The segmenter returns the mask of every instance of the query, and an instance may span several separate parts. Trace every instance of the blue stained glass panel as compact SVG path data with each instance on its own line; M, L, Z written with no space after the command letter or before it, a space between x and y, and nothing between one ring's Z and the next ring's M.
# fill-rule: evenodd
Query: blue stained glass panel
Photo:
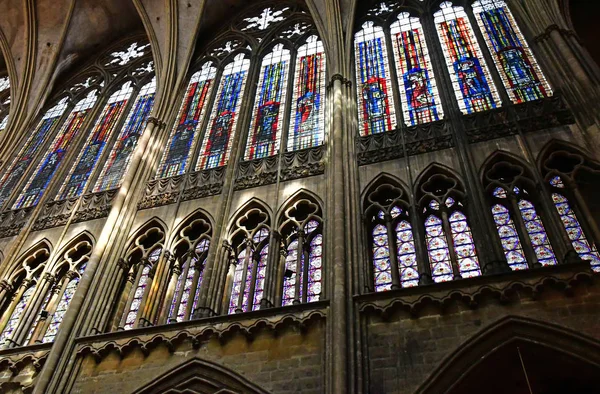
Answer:
M418 18L412 17L407 13L400 13L397 20L391 26L392 40L400 85L403 90L401 97L404 115L404 123L410 126L439 120L443 117L443 113L435 79L422 27Z
M385 41L385 36L381 27L374 26L373 22L366 22L361 30L355 34L355 48L359 119L361 132L363 136L390 131L395 126L396 120L393 101L392 86L389 71L388 58Z
M83 149L69 173L56 198L58 200L79 196L83 191L92 172L95 168L98 161L105 148L107 142L112 135L120 120L133 90L131 86L131 82L126 82L118 91L111 95L104 109L93 130L90 134Z
M34 284L24 291L19 301L16 305L13 311L0 336L0 348L5 348L8 344L7 339L9 339L16 328L31 298L35 291L36 286Z
M131 158L133 152L143 132L147 120L152 110L154 102L156 86L156 77L151 82L142 87L119 135L117 140L114 145L94 188L95 193L120 187L123 174L127 171Z
M486 64L481 55L479 47L466 13L462 7L453 7L451 2L442 2L439 11L434 14L434 18L438 34L444 53L448 70L451 76L456 97L461 111L466 114L489 110L500 104L500 100L495 86L491 78Z
M492 212L497 229L509 267L513 270L524 270L528 268L528 266L524 252L522 248L518 233L509 212L507 208L500 204L497 204L492 207Z
M492 53L496 66L500 73L503 83L508 91L512 102L519 103L540 99L552 95L552 90L540 69L512 14L504 0L478 0L473 3L473 11L476 16L479 27L483 34L488 48Z
M231 145L238 119L238 114L242 99L249 66L251 60L244 58L244 54L239 54L235 59L224 68L223 74L216 97L216 101L209 122L208 130L206 132L201 150L201 154L196 167L197 171L223 166L227 163L230 153Z
M452 281L453 277L452 264L445 233L442 226L442 220L436 216L430 215L425 222L425 227L426 243L431 267L432 279L436 282Z
M557 264L557 261L542 222L537 213L533 204L527 200L521 199L518 203L519 208L534 250L539 263L544 266Z
M43 194L63 160L69 148L77 137L81 129L97 99L97 91L93 90L86 97L78 102L59 132L45 155L39 164L36 170L27 183L23 191L15 203L13 209L23 208L37 205Z
M68 307L76 291L80 278L76 277L68 283L52 317L52 319L45 334L42 339L43 343L53 342L58 332L59 327L68 309Z
M67 106L67 98L60 101L56 106L47 111L34 132L30 136L13 161L8 169L0 180L0 207L4 203L11 193L15 188L24 175L27 169L32 162L49 133L59 121Z

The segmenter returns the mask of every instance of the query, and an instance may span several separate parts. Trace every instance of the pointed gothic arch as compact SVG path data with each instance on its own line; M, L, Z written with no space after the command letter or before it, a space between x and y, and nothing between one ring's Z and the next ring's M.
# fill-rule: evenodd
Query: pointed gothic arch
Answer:
M600 341L564 327L547 322L519 316L507 316L486 327L458 346L456 350L447 356L424 382L416 392L425 394L431 393L452 392L460 383L469 378L470 374L480 364L493 357L495 352L507 346L534 344L543 349L550 349L562 355L571 357L586 365L592 366L595 370L600 371Z
M204 360L197 358L193 358L172 369L153 380L144 386L135 391L134 394L172 394L185 392L190 393L231 394L235 393L254 394L269 394L267 391L252 383L248 380L229 369L220 365Z

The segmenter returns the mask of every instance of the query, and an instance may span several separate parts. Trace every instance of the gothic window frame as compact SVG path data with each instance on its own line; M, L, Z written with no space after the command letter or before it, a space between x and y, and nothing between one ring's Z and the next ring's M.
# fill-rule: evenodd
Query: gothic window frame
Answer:
M425 246L429 266L433 281L437 283L480 276L482 275L482 265L480 257L477 251L477 243L474 236L470 218L471 214L467 203L468 199L464 186L459 177L449 170L430 168L419 177L415 194L418 200L417 206L423 223ZM443 253L447 252L446 256L434 253L439 250ZM443 272L444 265L450 269ZM435 269L437 264L441 270ZM440 245L438 238L442 241Z
M323 212L320 203L316 197L301 191L289 203L285 204L279 220L280 224L278 232L280 234L279 257L275 256L278 261L277 296L276 304L283 306L302 304L319 301L325 299L325 274L326 274ZM292 289L291 294L287 294L286 288ZM301 270L300 281L297 274ZM320 248L320 254L316 251ZM309 299L309 293L311 298L317 299Z
M224 313L229 314L245 313L261 309L264 303L269 301L265 295L267 288L269 261L269 257L273 252L271 241L272 233L271 224L271 216L267 209L260 205L251 204L245 207L233 222L228 239L229 259L230 264L226 289L223 303ZM262 294L262 298L257 300L257 291ZM260 269L264 269L261 275ZM266 248L266 255L263 254Z
M576 253L585 261L590 261L593 271L600 272L600 265L598 259L599 232L597 221L590 209L589 202L592 197L585 192L586 185L593 185L597 177L597 172L600 168L600 163L593 159L578 147L561 141L552 141L540 152L538 163L545 182L545 188L550 194L562 224L561 231L565 230ZM565 200L558 200L554 194L562 196ZM591 251L585 251L586 246Z
M501 153L492 156L484 166L482 171L484 186L496 229L495 233L500 241L509 266L513 270L520 270L558 264L558 258L554 241L548 227L550 223L547 212L542 208L540 191L544 188L539 188L530 169L527 165L511 155ZM501 213L497 206L504 207ZM506 220L507 213L510 221ZM521 252L525 261L520 257Z
M7 72L2 72L0 75L0 133L4 131L7 127L10 116L11 101L12 95L11 96L12 87L10 83L10 77Z
M203 283L203 275L206 267L209 250L212 245L213 229L213 223L207 214L202 211L197 211L184 220L176 232L176 238L172 248L173 254L170 263L171 282L166 299L165 307L167 323L174 323L192 320L196 312ZM181 308L183 295L187 292L186 307L182 314ZM193 235L195 231L200 231L197 237Z
M143 315L147 299L151 289L155 270L163 259L166 252L165 245L166 234L165 227L159 221L151 220L136 231L132 241L130 241L127 251L121 259L119 266L123 272L120 289L120 297L115 300L114 311L114 326L118 330L129 330L155 323L147 322ZM128 318L131 313L134 319Z
M30 300L38 294L38 285L43 281L47 283L52 280L48 274L42 280L42 275L49 261L52 251L51 244L45 240L42 240L25 252L19 260L14 269L10 271L8 280L3 281L3 290L5 290L5 300L2 306L2 313L0 321L0 348L3 348L22 345L14 340L14 334L23 334L23 327L29 322L24 320L24 316L28 314L31 309ZM11 321L14 322L8 333L6 331ZM30 292L27 299L23 301L23 298L26 292ZM22 302L25 302L19 313L17 309Z
M376 292L380 292L418 286L421 274L417 261L417 253L418 243L415 239L415 232L419 230L414 228L409 195L400 183L386 177L381 177L367 190L363 205L363 219L368 239L369 282L366 286Z
M55 281L54 285L48 290L40 307L40 311L36 312L35 321L29 326L28 335L24 344L46 343L54 341L67 310L82 277L93 248L94 241L92 236L87 231L70 240L58 255L58 260L51 264L50 271Z

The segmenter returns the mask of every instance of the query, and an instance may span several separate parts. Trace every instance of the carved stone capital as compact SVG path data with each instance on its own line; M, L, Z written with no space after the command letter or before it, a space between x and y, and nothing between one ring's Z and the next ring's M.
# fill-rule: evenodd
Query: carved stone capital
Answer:
M50 273L48 272L46 272L42 277L42 279L48 283L49 285L53 285L56 281L56 277Z
M5 291L7 293L11 293L13 290L13 286L5 279L4 279L0 281L0 289L1 291Z
M147 123L150 124L150 123L154 125L155 127L160 126L161 122L160 120L159 120L155 117L150 117L147 119Z
M124 258L120 257L117 261L117 266L122 270L125 272L128 272L129 268L129 264L126 262Z

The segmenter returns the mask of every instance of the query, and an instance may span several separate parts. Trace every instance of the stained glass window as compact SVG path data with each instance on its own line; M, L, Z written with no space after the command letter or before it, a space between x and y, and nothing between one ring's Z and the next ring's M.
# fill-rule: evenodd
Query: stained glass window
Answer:
M30 328L27 336L24 342L24 344L30 344L30 341L33 334L37 326L41 319L41 313L37 313L35 318L34 323ZM53 294L53 292L51 291L47 291L47 293L45 297L42 305L44 305L46 309Z
M396 119L393 100L392 87L389 70L388 57L383 29L370 21L365 23L360 31L355 34L355 52L357 79L358 106L360 127L363 136L389 131L396 126Z
M89 136L83 149L69 173L56 198L58 200L74 197L76 197L82 194L89 178L106 146L108 141L118 124L126 107L133 90L130 80L117 91L111 95L102 113Z
M199 160L195 170L203 170L225 165L229 157L231 146L238 118L238 114L242 99L248 70L250 64L250 60L245 58L244 54L240 54L235 57L234 61L225 66L206 134L203 143Z
M379 224L374 227L372 235L373 237L373 260L374 268L375 292L390 290L392 285L391 268L392 270L389 254L390 252L389 241L387 233L387 229L383 224Z
M238 255L236 267L234 271L233 282L229 305L229 315L238 311L246 312L258 309L264 289L264 285L268 252L268 244L264 244L256 257L252 248L245 247ZM269 232L266 228L262 228L253 235L253 244L256 245L262 244L269 236Z
M246 147L245 160L267 157L277 153L279 149L280 132L283 125L283 115L285 104L290 58L290 51L284 48L283 44L277 44L272 51L263 58L254 110Z
M195 273L195 264L197 260L195 258L191 260L188 260L184 266L177 284L170 310L169 318L169 322L180 322L184 320L194 277ZM179 296L180 292L182 292L180 301Z
M552 91L545 77L539 67L512 14L504 0L478 0L473 3L473 9L480 29L485 39L488 48L492 53L494 61L506 88L513 103L520 103L540 99L552 95Z
M443 116L443 112L427 46L425 40L422 26L418 18L411 17L409 13L400 13L397 20L391 26L391 34L400 87L402 91L400 95L404 114L404 123L410 126L440 120Z
M126 330L134 328L136 324L137 317L146 288L151 268L158 260L162 251L162 248L157 248L152 251L148 257L150 264L144 265L143 269L137 284L129 310L127 312L124 328Z
M458 263L459 272L463 278L467 278L471 277L480 276L481 272L472 234L465 215L459 211L455 211L450 215L449 219L454 245L454 249Z
M7 346L7 340L9 339L16 328L28 304L30 299L35 291L35 285L28 288L21 296L20 300L15 307L0 336L0 347L3 348Z
M67 106L67 98L64 98L53 107L46 112L36 129L27 140L25 144L21 149L0 181L0 205L2 205L6 200L22 178L38 152L43 142L59 121Z
M324 141L324 116L325 110L324 106L325 90L326 85L325 80L325 56L323 44L316 36L310 36L304 45L299 47L297 56L294 76L295 80L292 101L291 119L287 145L287 151L293 151L321 145Z
M519 199L518 205L535 253L540 264L545 266L548 265L555 265L557 262L553 250L542 222L536 211L534 206L530 201L523 199Z
M600 256L595 245L590 243L586 237L575 213L572 209L567 199L564 195L557 193L552 193L553 201L564 225L573 246L575 250L583 260L589 260L592 268L595 271L600 271Z
M322 234L313 232L318 228L319 224L316 220L310 220L303 229L308 240L308 248L306 244L301 246L302 250L299 251L299 240L297 238L290 242L287 248L286 260L285 267L287 272L284 276L283 287L282 306L292 305L295 299L298 302L310 302L319 301L322 287ZM308 267L306 264L306 258L305 251L308 251Z
M183 174L186 170L190 162L191 155L195 148L199 135L199 128L205 116L207 104L213 88L216 70L212 62L206 62L201 69L192 76L183 99L176 123L169 138L169 144L167 149L163 156L157 176L161 178L174 176Z
M452 265L449 248L448 247L446 235L442 225L442 220L438 217L434 215L430 215L425 222L426 243L431 266L432 279L437 282L449 281L453 279L453 274Z
M492 109L497 107L501 103L495 86L491 78L466 13L463 7L453 7L451 2L446 1L440 4L441 9L434 14L434 18L439 38L441 42L446 62L452 81L459 107L463 113L468 114Z
M0 132L4 130L7 125L9 117L8 115L10 102L10 92L3 93L10 88L10 81L8 76L4 77L0 77L0 98L3 102L0 102ZM6 93L9 96L5 96Z
M73 141L77 138L82 126L95 103L97 99L97 91L93 90L83 99L78 102L63 125L53 142L24 188L24 190L15 203L13 209L29 207L37 204L59 166L67 153L69 147L73 145Z
M6 77L0 77L0 92L2 92L10 88L10 80L8 76L4 76Z
M55 338L58 331L60 325L77 288L80 278L76 277L69 281L52 317L52 319L48 328L42 339L43 343L53 342Z
M109 156L97 181L94 188L95 193L120 187L123 174L127 173L132 154L143 132L154 103L156 87L156 77L152 81L142 87L126 120L117 140L114 144Z
M398 261L400 272L400 280L402 287L412 287L418 285L419 275L417 265L416 253L412 229L412 227L408 221L403 220L397 223L395 230L396 234L396 243L398 251Z
M513 270L524 270L528 268L527 262L519 237L517 230L511 217L510 213L506 207L500 204L495 204L492 208L492 213L502 245L509 267Z

